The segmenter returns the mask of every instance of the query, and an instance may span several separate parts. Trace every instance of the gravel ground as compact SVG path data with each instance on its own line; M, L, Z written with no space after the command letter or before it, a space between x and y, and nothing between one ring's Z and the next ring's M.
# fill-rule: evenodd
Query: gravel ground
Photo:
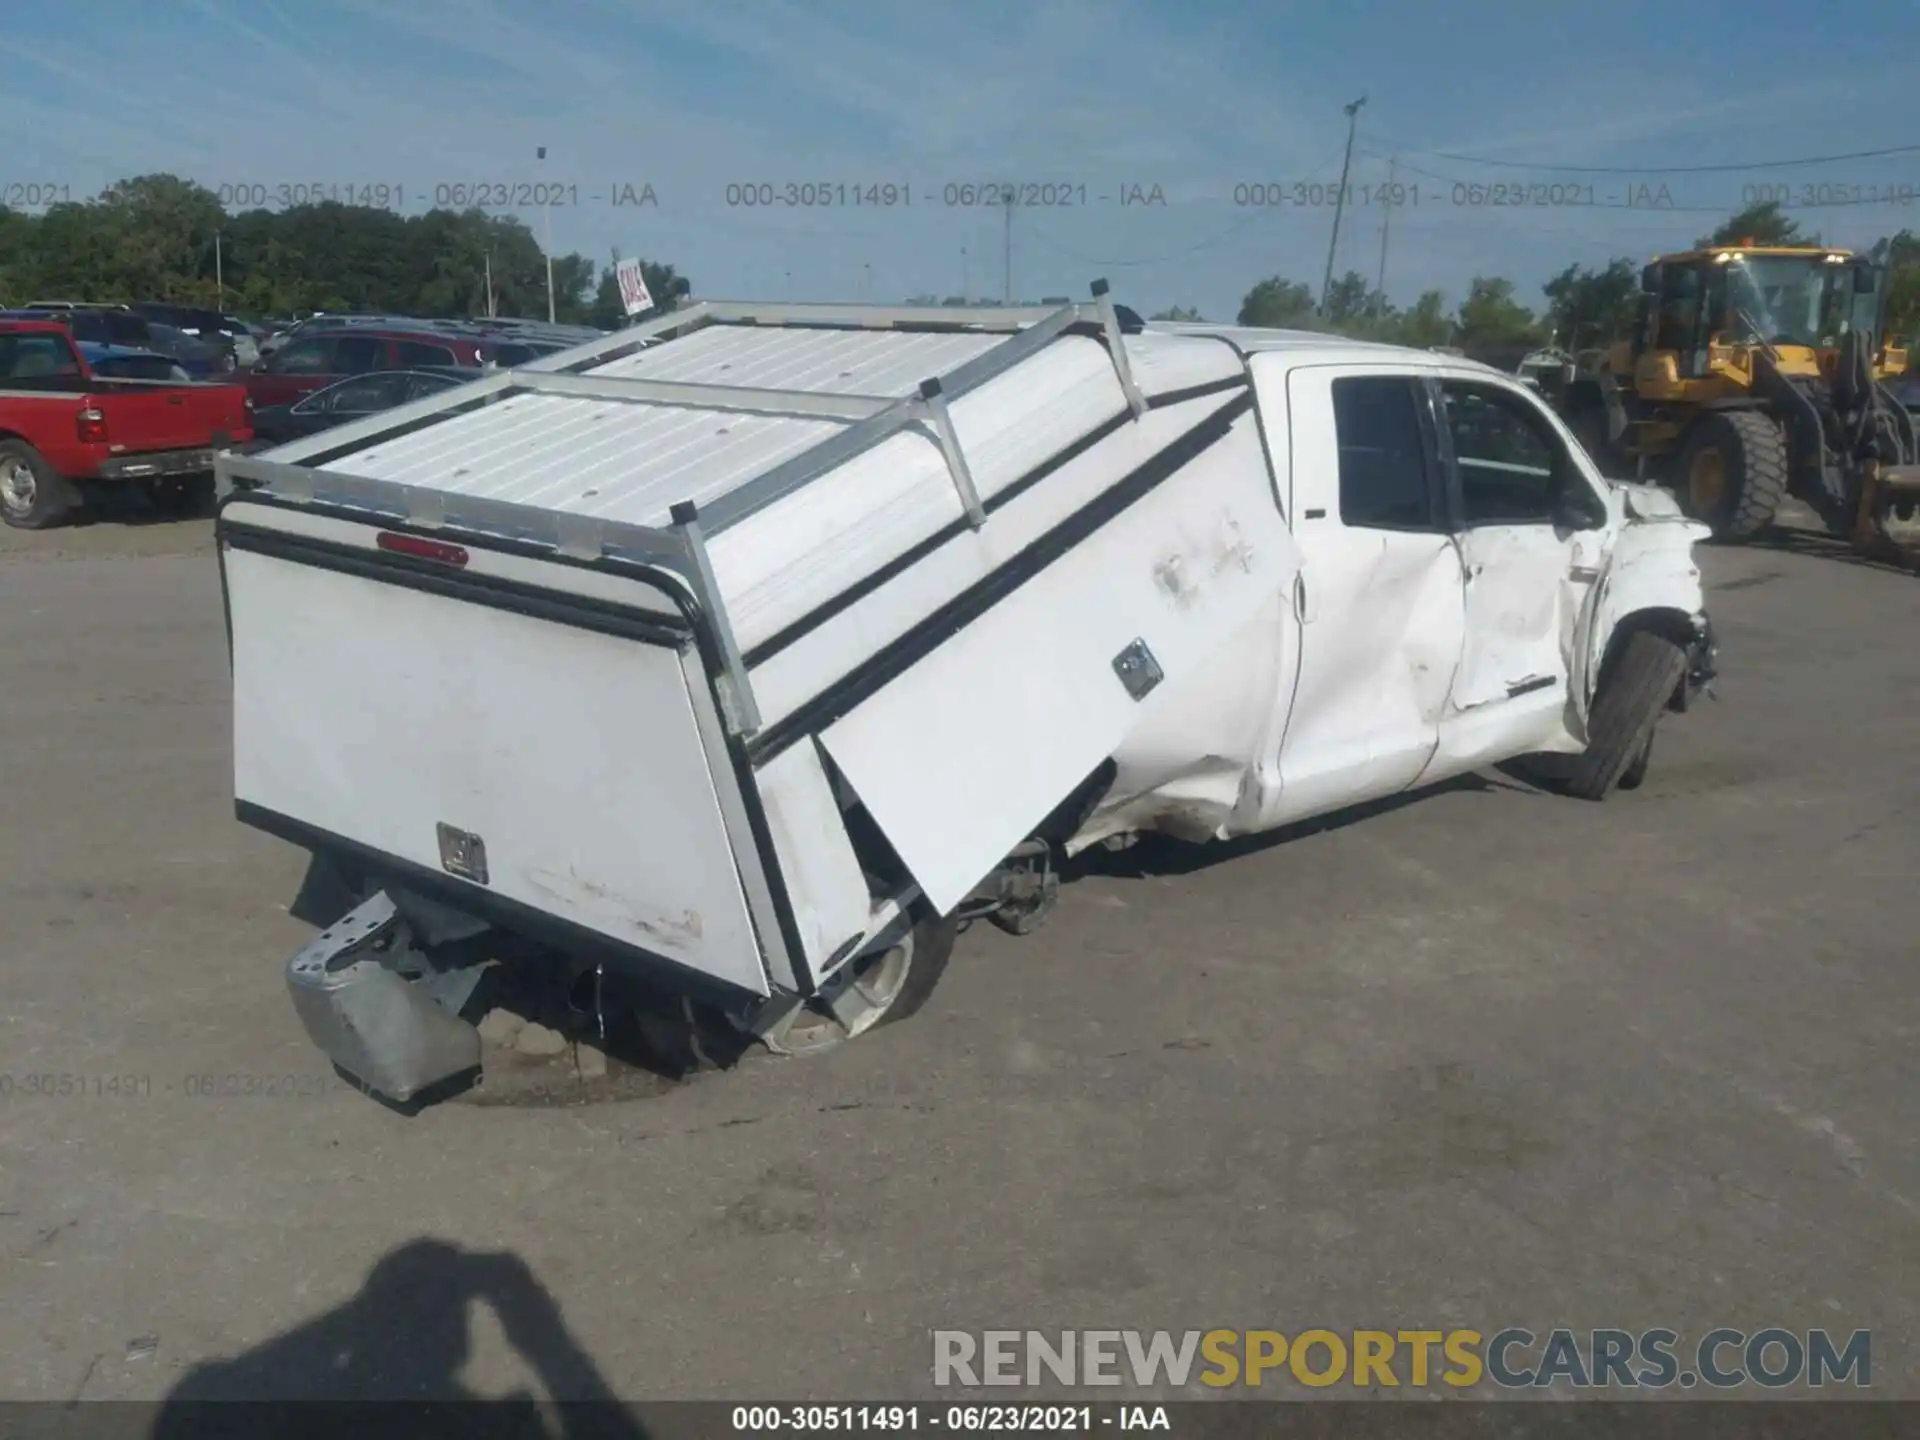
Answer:
M1487 778L1266 843L1203 851L1146 845L1066 887L1054 920L1025 941L975 926L923 1015L816 1062L753 1061L676 1087L616 1073L581 1090L567 1055L544 1062L551 1081L402 1118L341 1087L299 1031L278 970L309 932L286 915L302 857L232 821L221 593L207 523L119 523L41 536L0 534L0 1397L45 1400L221 1395L615 1392L632 1398L930 1396L933 1328L1531 1328L1871 1328L1876 1394L1919 1395L1920 1157L1912 889L1920 842L1920 584L1807 541L1707 555L1725 670L1719 701L1666 726L1647 785L1595 807Z

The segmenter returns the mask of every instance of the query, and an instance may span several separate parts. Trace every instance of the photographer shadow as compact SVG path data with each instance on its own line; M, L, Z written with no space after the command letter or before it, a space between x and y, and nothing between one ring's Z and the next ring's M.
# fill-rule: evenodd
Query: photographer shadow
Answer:
M163 1401L149 1440L206 1440L214 1436L383 1434L645 1439L647 1432L619 1403L594 1363L566 1328L557 1303L522 1260L513 1254L468 1252L443 1241L420 1239L398 1248L375 1264L359 1294L317 1318L232 1359L209 1362L190 1371ZM474 1393L460 1377L472 1353L471 1313L476 1302L490 1306L510 1344L537 1377L547 1402L523 1391L499 1398Z

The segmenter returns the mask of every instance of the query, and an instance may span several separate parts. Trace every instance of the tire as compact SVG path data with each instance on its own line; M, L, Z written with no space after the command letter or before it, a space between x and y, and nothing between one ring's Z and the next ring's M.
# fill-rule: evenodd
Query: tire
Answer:
M195 474L186 476L168 477L150 482L146 488L147 498L156 510L169 516L186 517L204 514L211 507L215 494L215 478L210 474Z
M1620 776L1616 788L1622 791L1630 791L1638 788L1643 781L1648 770L1658 724L1649 730L1635 757Z
M1644 779L1656 724L1685 675L1686 655L1680 646L1648 630L1630 632L1602 675L1588 723L1589 745L1574 763L1564 789L1576 797L1600 802L1617 786L1631 789Z
M1761 411L1713 411L1699 417L1686 432L1677 455L1672 478L1683 509L1689 516L1710 526L1716 539L1747 539L1768 529L1787 493L1789 476L1786 440L1781 427Z
M35 530L51 528L66 521L77 507L77 497L71 485L51 467L35 448L20 439L0 440L0 519L13 528Z
M870 1030L908 1018L919 1011L931 995L948 964L959 928L952 919L922 914L898 947L851 962L829 979L827 990L856 978L855 966L885 962L886 957L904 949L907 953L906 970L897 988L877 1011L865 1010L851 1030L831 1017L832 1011L819 1000L810 1000L778 1034L764 1037L769 1047L782 1055L805 1056L825 1053Z

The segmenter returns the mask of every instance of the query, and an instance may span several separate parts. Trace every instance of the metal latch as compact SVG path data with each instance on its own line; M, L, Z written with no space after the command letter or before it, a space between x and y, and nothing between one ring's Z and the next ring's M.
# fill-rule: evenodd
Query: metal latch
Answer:
M1141 700L1157 686L1164 677L1164 672L1143 639L1137 638L1112 659L1112 667L1131 697L1137 701Z
M486 886L489 882L485 843L481 836L440 822L436 826L442 867L454 875Z

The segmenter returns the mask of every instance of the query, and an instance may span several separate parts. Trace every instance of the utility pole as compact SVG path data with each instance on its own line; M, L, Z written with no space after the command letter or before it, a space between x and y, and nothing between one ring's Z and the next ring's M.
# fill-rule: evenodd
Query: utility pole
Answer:
M548 312L548 320L550 325L555 323L556 315L551 234L551 195L545 193L546 188L543 184L544 220ZM539 146L537 150L537 160L544 162L546 155L546 146Z
M216 280L219 308L225 312L224 294L222 240L221 232L216 229Z
M1004 215L1003 242L1003 303L1011 307L1012 301L1011 268L1011 245L1013 214L1017 191L1010 185L1003 189L1002 200Z
M1349 133L1347 138L1335 208L1319 311L1324 317L1329 298L1338 237L1350 167L1351 157L1357 124L1357 114L1368 98L1363 96L1343 108L1349 120Z
M1384 306L1384 284L1387 262L1390 219L1395 202L1397 175L1397 156L1390 160L1389 182L1386 190L1381 235L1381 247L1375 293L1377 305Z
M963 299L971 299L969 258L967 247L963 244L960 248L961 271L962 283L959 292Z

